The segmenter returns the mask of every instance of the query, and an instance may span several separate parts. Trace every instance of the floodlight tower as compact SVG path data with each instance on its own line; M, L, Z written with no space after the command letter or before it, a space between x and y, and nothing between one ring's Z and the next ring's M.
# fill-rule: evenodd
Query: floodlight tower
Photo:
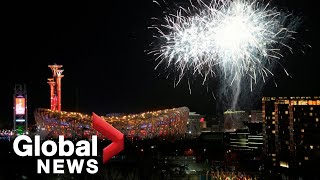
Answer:
M60 112L61 110L61 78L65 76L61 74L64 70L59 69L63 67L64 66L55 64L53 65L49 65L47 66L51 69L53 74L53 78L49 78L48 81L49 86L50 84L50 94L51 110L56 110Z

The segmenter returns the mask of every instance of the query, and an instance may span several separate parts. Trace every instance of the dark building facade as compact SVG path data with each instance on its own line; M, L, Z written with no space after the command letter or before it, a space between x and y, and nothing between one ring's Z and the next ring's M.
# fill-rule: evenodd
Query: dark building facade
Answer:
M236 131L234 130L245 128L245 123L249 122L248 121L248 117L249 117L247 112L243 111L236 111L228 110L224 112L224 129L227 131Z
M194 138L199 136L201 134L201 130L204 123L205 123L204 119L204 115L201 115L194 112L189 112L189 117L187 123L187 133L189 136L190 137ZM202 117L203 119L201 122Z
M266 167L275 169L310 170L315 170L317 166L314 165L319 164L320 136L320 96L313 97L262 97L262 104L263 127L264 145L264 152L266 163Z

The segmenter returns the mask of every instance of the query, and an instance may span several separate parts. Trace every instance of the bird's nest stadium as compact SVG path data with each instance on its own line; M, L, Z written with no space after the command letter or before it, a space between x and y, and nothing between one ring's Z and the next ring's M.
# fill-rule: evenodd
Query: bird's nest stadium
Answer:
M150 138L171 136L170 137L180 137L184 136L187 130L187 123L189 116L189 108L185 107L178 107L180 108L166 109L162 110L145 112L138 114L117 115L111 116L100 116L106 121L124 134L128 138L150 139ZM84 114L76 112L55 111L48 109L39 108L34 111L35 118L39 131L41 131L42 136L55 138L62 134L67 138L88 138L92 135L98 135L98 138L103 139L104 137L92 127L92 115Z

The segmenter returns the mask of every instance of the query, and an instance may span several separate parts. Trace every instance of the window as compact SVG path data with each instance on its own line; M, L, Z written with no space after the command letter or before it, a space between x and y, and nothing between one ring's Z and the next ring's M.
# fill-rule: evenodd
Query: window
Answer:
M288 114L288 111L285 111L285 114Z

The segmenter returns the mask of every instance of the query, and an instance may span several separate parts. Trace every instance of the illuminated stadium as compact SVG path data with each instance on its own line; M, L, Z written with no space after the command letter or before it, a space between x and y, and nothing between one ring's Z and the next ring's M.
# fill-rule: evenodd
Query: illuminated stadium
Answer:
M47 79L50 87L50 109L46 109L40 108L35 110L34 114L38 129L41 137L46 138L52 137L53 138L63 135L67 138L89 138L93 135L97 135L101 139L105 138L92 127L93 123L91 114L84 114L77 112L69 112L61 111L61 79L65 76L61 74L64 70L60 69L64 66L55 64L47 66L52 70L52 77ZM115 114L112 116L99 116L120 131L128 138L148 139L156 137L163 137L165 136L180 137L186 134L187 128L187 123L189 116L189 109L186 107L178 107L180 108L167 109L149 112L145 112L138 114Z
M113 126L120 131L128 138L132 138L136 137L140 139L148 139L156 137L161 137L168 136L179 137L183 136L186 132L189 110L187 107L180 107L178 108L168 109L137 114L133 114L114 116L100 116ZM34 113L36 122L42 136L45 137L51 137L55 138L59 135L63 135L67 138L88 138L92 135L98 135L99 138L105 138L98 132L92 128L92 115L73 112L69 112L38 108Z

